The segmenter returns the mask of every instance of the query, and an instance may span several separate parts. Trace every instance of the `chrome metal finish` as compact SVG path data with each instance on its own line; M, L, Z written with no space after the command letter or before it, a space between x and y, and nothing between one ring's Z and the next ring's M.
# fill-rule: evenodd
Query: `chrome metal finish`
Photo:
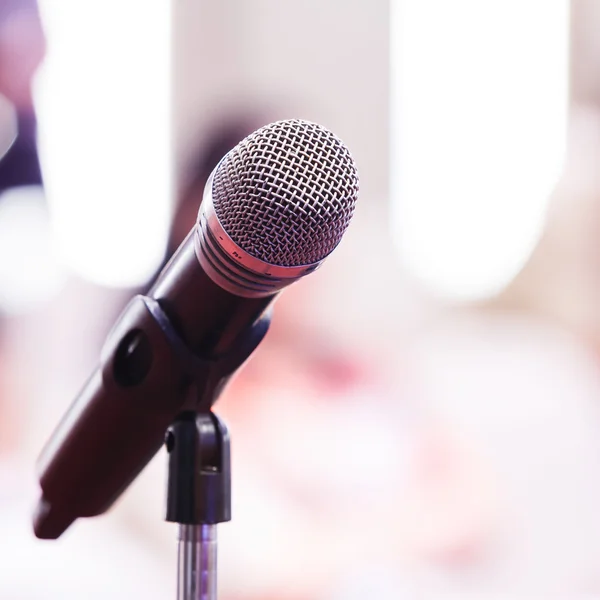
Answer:
M217 600L217 536L216 525L180 525L179 532L178 579L178 591L177 596L178 600Z
M196 233L196 251L201 264L216 282L233 293L252 297L272 294L317 268L339 243L352 217L358 193L358 178L354 162L346 146L329 131L318 125L300 120L279 121L260 129L246 138L225 156L217 166L206 185Z

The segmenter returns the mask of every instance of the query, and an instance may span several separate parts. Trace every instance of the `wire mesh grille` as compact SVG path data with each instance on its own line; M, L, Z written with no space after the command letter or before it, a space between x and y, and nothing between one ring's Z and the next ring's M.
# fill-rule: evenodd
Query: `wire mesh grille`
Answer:
M212 195L216 214L223 228L235 243L249 254L270 264L289 267L313 264L325 258L339 243L352 217L359 189L357 172L354 161L345 145L328 130L316 124L300 120L287 120L273 123L258 130L246 138L227 154L218 167L213 180Z

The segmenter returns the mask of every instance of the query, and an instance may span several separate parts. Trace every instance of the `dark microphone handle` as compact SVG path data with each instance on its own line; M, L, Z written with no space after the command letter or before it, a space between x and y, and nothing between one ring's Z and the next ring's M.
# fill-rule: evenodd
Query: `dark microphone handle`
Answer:
M95 516L105 512L143 469L162 446L166 431L182 411L206 412L210 409L231 376L251 354L264 337L270 324L271 311L267 309L258 320L240 334L230 352L214 360L205 360L192 353L175 328L157 300L137 295L130 303L111 332L102 350L100 365L90 378L54 433L42 454L38 466L42 495L34 519L34 530L37 537L44 539L56 539L79 517Z

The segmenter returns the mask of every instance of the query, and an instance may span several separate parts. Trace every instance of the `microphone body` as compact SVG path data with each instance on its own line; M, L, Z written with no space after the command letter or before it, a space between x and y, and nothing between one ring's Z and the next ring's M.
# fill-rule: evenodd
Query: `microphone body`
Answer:
M208 412L232 374L243 364L264 337L270 322L270 306L283 288L316 269L338 244L349 223L358 192L358 179L352 158L344 144L323 127L303 121L293 120L269 124L243 140L221 160L207 183L197 223L145 296L136 296L123 311L104 344L98 365L47 444L37 464L42 495L34 517L34 532L38 538L56 539L78 518L98 515L106 511L159 450L168 428L182 411Z
M84 386L42 453L38 465L43 496L36 511L34 529L36 536L46 539L58 538L75 518L95 516L105 512L147 464L163 444L165 432L182 410L208 410L214 399L206 388L211 384L209 368L235 347L234 343L258 321L276 296L245 298L230 293L212 281L200 266L194 250L193 230L162 272L146 298L138 296L129 303L110 333L102 349L100 364ZM250 355L252 348L242 354Z

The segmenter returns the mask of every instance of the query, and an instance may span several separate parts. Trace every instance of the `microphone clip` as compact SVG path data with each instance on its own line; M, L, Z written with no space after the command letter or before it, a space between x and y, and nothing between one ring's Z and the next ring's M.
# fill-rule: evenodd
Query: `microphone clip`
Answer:
M165 446L169 456L168 469L167 502L166 520L184 525L213 525L231 520L231 486L230 437L226 424L210 410L231 377L250 356L265 336L270 325L272 311L268 310L254 323L241 333L229 352L217 358L205 359L193 353L178 333L158 302L146 297L140 297L155 324L162 333L162 342L168 347L192 385L180 413L167 430L165 437Z
M169 457L168 462L167 509L166 520L184 525L213 525L231 520L231 477L230 438L228 430L223 421L212 412L198 414L191 412L185 412L168 429L165 439L165 444Z

